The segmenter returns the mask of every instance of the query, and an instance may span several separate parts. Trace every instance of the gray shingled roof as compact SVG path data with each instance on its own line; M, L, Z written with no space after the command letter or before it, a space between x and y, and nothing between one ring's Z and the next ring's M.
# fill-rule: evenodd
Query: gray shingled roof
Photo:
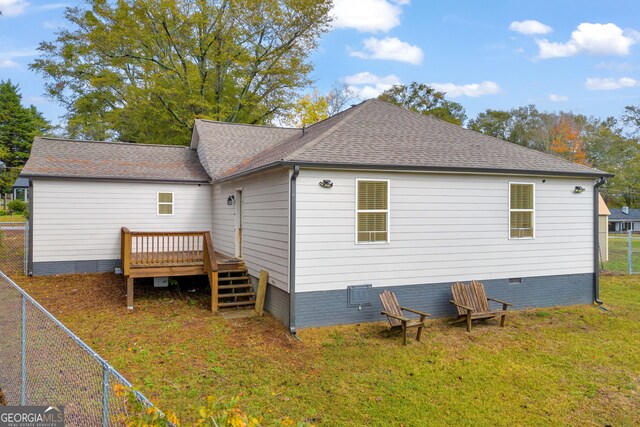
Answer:
M25 177L18 177L14 182L12 186L12 188L28 188L29 186L29 179Z
M196 151L184 146L135 144L131 143L82 141L35 137L30 157L21 173L22 177L53 177L167 181L188 182L208 182L209 178L198 158Z
M202 163L205 169L213 179L223 176L233 168L263 151L288 138L299 133L299 129L259 126L202 120L195 120L195 127L196 139Z
M621 208L610 208L610 213L609 220L618 221L640 221L640 209L630 208L628 210L628 214L624 213Z
M373 98L328 119L307 128L304 133L299 131L293 136L234 167L218 178L227 178L278 164L288 164L367 167L425 170L492 172L581 176L609 176L604 172L567 161L554 156L481 134L435 118L416 113Z

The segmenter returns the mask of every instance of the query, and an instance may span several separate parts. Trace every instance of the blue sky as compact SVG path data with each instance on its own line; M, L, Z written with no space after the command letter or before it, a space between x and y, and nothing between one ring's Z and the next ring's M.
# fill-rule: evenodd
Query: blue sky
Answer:
M603 117L621 115L625 105L640 105L640 1L507 1L335 0L336 19L333 30L322 38L319 50L311 56L316 68L312 75L319 90L324 93L336 82L345 82L364 97L374 96L394 83L424 82L448 93L449 98L461 103L471 118L487 108L507 109L533 103L543 110L553 111L562 110ZM28 70L27 66L35 57L39 41L54 39L56 29L64 24L64 7L81 3L77 1L62 3L31 0L0 0L0 80L9 78L20 86L25 102L34 104L52 121L57 123L65 110L43 96L42 77Z

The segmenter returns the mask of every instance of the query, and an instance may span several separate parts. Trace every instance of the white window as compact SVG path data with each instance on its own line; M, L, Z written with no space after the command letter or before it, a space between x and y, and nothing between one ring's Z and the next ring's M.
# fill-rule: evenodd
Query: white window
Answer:
M509 194L509 239L526 239L535 238L535 188L533 183L510 183Z
M170 192L157 192L157 215L173 215L174 211L174 193Z
M389 242L389 180L364 180L356 179L356 243L382 243Z

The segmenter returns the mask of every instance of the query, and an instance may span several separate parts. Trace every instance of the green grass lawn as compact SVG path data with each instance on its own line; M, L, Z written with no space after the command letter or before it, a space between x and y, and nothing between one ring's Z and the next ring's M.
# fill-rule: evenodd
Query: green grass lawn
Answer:
M112 364L161 408L175 410L184 418L208 396L226 399L240 395L242 408L251 414L263 414L266 420L276 420L286 416L324 426L525 425L595 425L632 426L640 423L640 277L603 276L601 296L609 311L589 305L521 311L510 316L504 329L495 320L477 326L470 335L461 327L450 327L441 319L431 320L421 343L413 340L404 348L399 337L383 337L384 323L376 323L300 330L300 342L291 338L286 329L270 317L232 320L213 317L207 310L208 298L205 292L165 290L144 289L137 291L135 312L127 313L122 279L110 274L20 279L21 285Z
M13 216L9 215L4 215L0 216L0 223L15 222L25 222L25 219L23 215L19 214L14 214Z
M628 239L627 235L609 235L609 258L608 262L604 263L604 270L619 273L627 273L628 269ZM640 235L634 235L632 239L632 251L639 251L636 253L632 254L632 268L634 272L640 272Z

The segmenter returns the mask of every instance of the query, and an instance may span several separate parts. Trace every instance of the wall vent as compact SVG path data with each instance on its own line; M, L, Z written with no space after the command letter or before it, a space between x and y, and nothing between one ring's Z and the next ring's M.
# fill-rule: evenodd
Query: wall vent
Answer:
M372 304L371 300L372 294L372 285L368 284L369 285L353 285L347 287L348 301L348 307L358 307L371 306Z

